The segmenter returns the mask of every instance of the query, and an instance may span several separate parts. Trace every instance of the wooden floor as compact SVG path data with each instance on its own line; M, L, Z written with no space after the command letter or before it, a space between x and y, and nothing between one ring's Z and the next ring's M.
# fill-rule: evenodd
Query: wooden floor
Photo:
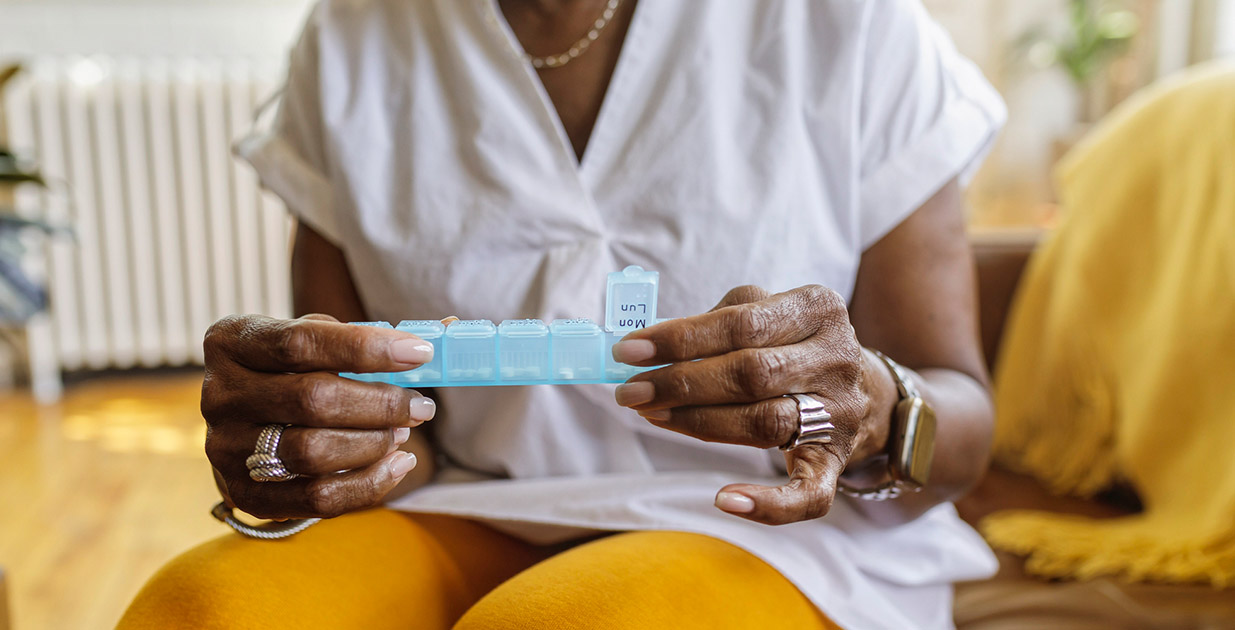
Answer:
M7 573L13 629L111 628L142 583L163 563L187 547L228 531L207 513L218 497L203 450L204 425L197 408L202 374L194 373L105 377L70 386L61 404L40 407L26 394L0 392L0 564Z

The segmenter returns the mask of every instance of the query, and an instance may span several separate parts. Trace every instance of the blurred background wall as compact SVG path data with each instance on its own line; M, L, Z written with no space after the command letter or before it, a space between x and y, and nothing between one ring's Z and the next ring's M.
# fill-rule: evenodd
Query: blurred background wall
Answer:
M0 316L0 386L30 380L39 399L56 399L63 372L200 363L200 335L212 320L232 312L288 313L287 258L288 223L278 202L257 190L255 179L229 156L228 143L251 126L256 108L278 88L285 55L311 3L307 0L0 0L0 68L12 61L23 67L0 96L0 149L11 149L17 170L40 176L47 184L0 185L0 215L71 229L73 236L23 231L19 269L51 304L46 313ZM1057 218L1050 182L1051 166L1090 125L1133 91L1189 64L1235 53L1235 0L924 0L964 53L976 61L1008 100L1011 118L997 149L969 192L973 229L1043 228ZM1074 39L1088 28L1106 38L1082 55ZM1088 20L1077 24L1078 7ZM6 300L0 273L0 303Z
M18 325L0 326L0 385L28 379L44 401L58 397L61 372L200 363L200 337L210 322L228 312L259 312L285 316L289 311L287 260L288 222L278 201L258 190L254 177L231 158L228 143L251 127L256 109L277 91L287 49L294 40L310 3L304 0L190 2L186 0L25 0L0 2L0 62L19 61L23 70L4 89L1 146L9 148L49 183L45 190L28 185L0 194L0 209L73 229L73 237L54 236L28 248L23 270L46 287L51 309Z

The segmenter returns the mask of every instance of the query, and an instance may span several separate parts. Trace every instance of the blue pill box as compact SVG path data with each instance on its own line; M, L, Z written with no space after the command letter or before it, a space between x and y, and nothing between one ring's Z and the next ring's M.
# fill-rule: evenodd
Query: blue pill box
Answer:
M606 324L603 329L590 318L558 319L547 325L539 319L504 320L498 326L487 320L456 321L448 325L436 320L408 320L398 323L397 330L414 334L434 345L434 357L430 362L412 370L396 373L340 374L353 380L389 383L405 387L440 387L604 383L622 383L635 374L657 368L628 366L612 359L611 347L629 332L665 320L656 318L658 283L658 273L633 266L608 275ZM357 325L391 328L388 322L358 322Z
M406 387L442 387L561 384L622 383L635 374L657 368L629 366L613 360L611 348L627 333L604 331L589 319L560 319L548 325L539 320L507 320L496 326L489 320L460 321L445 327L438 321L417 321L401 322L397 329L419 335L434 344L434 360L420 367L406 372L360 374L342 373L345 377L368 382L384 382ZM385 322L366 322L356 324L389 327Z

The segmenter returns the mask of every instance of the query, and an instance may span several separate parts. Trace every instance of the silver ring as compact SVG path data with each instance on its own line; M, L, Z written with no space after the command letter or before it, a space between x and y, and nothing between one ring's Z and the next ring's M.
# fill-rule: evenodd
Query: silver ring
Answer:
M296 478L300 475L290 472L282 461L277 455L277 451L283 432L288 425L271 424L263 427L256 441L254 453L246 459L246 466L252 479L259 482L275 482L288 481Z
M832 442L832 433L835 429L835 425L831 421L831 416L820 402L807 394L788 394L784 397L796 400L799 416L798 428L793 437L785 444L780 447L781 450L791 450L806 444L827 444Z

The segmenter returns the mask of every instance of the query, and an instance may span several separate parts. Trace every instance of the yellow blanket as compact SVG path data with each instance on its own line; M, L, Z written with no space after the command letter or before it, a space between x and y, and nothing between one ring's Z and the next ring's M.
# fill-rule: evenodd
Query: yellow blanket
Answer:
M1004 467L1035 476L1056 493L1090 496L1117 481L1129 482L1141 496L1146 511L1135 516L1105 521L1027 511L1002 512L989 517L981 526L992 546L1028 556L1026 569L1041 576L1079 578L1113 573L1133 580L1208 583L1222 587L1235 587L1235 66L1201 68L1142 95L1118 111L1064 161L1056 175L1067 218L1031 262L1014 306L996 376L996 460Z

